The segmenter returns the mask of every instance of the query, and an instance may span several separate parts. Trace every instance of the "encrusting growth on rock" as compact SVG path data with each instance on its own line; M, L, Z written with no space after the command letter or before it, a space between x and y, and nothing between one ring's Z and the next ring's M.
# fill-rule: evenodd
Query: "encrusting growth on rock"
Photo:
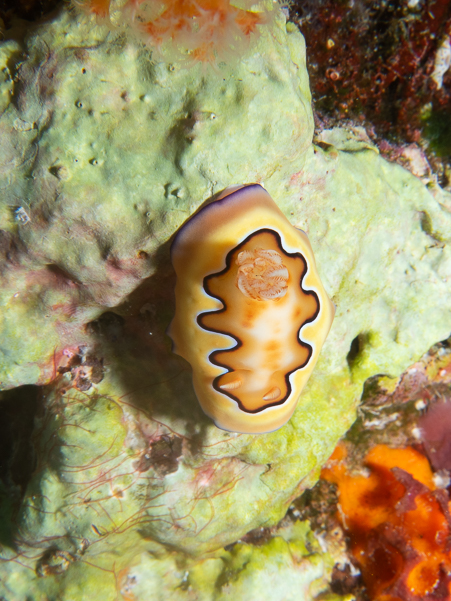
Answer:
M121 13L121 21L140 34L151 47L159 51L168 46L173 57L175 51L195 62L215 64L234 56L240 56L247 48L252 36L258 34L257 26L269 24L269 14L265 11L256 12L236 7L228 0L152 0L130 0L121 8L112 6L111 0L80 0L79 6L89 14L94 14L99 22L108 22L113 12L119 9ZM244 3L250 7L254 4L248 0Z

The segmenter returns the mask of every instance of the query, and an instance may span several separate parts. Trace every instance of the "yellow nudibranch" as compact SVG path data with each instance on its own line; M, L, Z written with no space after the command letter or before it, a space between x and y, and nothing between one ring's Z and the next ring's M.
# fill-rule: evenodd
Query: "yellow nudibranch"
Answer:
M226 189L216 200L205 206L187 221L178 232L171 247L171 256L177 279L175 291L176 311L168 332L174 344L173 351L187 360L192 365L194 390L204 412L222 429L242 433L263 433L276 430L287 422L294 412L298 398L314 367L333 320L335 310L318 276L312 249L305 233L291 225L266 191L258 183Z

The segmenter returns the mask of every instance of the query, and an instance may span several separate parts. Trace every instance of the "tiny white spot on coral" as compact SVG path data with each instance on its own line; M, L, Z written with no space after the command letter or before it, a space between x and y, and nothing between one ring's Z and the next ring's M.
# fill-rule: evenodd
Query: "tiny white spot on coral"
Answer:
M365 421L364 424L365 428L372 430L381 430L385 428L389 423L396 421L399 416L398 412L393 414L384 416L379 419Z
M447 471L445 470L441 470L433 474L433 480L436 487L440 489L445 489L449 486L450 482L450 477Z
M28 223L30 221L30 217L29 216L23 207L20 207L14 211L15 219L21 223L24 224Z
M421 429L417 427L413 427L411 431L413 437L417 440L421 440L422 436L422 434Z

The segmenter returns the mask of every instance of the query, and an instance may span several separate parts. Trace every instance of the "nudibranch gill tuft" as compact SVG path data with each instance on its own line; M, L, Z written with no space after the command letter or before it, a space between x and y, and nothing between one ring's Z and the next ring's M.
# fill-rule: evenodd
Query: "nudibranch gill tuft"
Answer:
M204 411L221 429L243 433L261 433L273 431L285 424L293 413L299 396L313 369L334 317L334 306L328 297L318 275L312 250L305 233L291 225L266 191L258 183L226 189L219 198L204 207L186 222L178 232L171 247L171 256L177 279L175 292L176 312L168 332L174 343L174 352L186 359L192 365L194 390Z

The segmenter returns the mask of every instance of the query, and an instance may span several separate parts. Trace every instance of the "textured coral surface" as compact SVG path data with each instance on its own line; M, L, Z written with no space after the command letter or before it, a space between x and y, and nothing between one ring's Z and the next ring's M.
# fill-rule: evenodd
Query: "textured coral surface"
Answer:
M257 598L290 599L283 585L293 579L292 591L304 590L307 599L323 588L334 561L324 548L306 545L308 534L297 527L290 541L280 534L258 545L236 542L252 530L275 527L294 498L317 480L319 469L354 419L364 380L376 374L398 375L434 343L446 337L451 327L449 279L451 275L449 195L384 160L370 144L311 146L313 126L303 38L279 16L272 29L262 33L255 49L244 55L233 73L206 74L201 66L191 69L152 61L150 50L139 42L64 10L28 34L23 43L9 39L0 46L2 68L0 84L1 269L0 366L9 445L2 444L6 466L27 465L22 478L2 472L1 594L5 597L76 600L104 591L104 599L145 599L149 590L165 599L238 597L254 586ZM291 222L308 232L323 282L337 306L337 318L310 382L291 421L278 432L260 436L238 436L218 431L200 411L192 389L189 365L171 353L165 330L172 317L174 280L167 244L176 230L201 203L229 184L262 181ZM264 564L267 587L256 577Z

